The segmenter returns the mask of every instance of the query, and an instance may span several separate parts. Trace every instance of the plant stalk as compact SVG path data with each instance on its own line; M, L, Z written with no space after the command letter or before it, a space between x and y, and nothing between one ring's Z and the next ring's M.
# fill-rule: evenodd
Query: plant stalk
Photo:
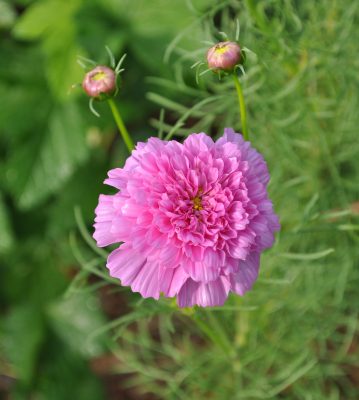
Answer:
M246 109L244 99L243 91L238 77L236 73L234 73L233 76L234 81L237 93L241 121L242 129L243 136L245 140L248 140L248 135L247 118Z
M113 99L111 97L109 100L108 98L108 103L111 109L114 119L122 137L130 153L131 153L134 147L134 145L131 138L129 133L124 123L117 107Z

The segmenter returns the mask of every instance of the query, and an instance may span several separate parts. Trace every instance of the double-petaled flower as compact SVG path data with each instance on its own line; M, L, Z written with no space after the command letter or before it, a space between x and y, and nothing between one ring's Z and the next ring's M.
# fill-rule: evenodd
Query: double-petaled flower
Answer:
M116 243L123 243L109 255L107 266L112 276L120 279L122 284L145 297L159 298L161 293L166 297L177 297L178 306L222 306L230 292L242 295L251 288L258 275L260 255L263 250L272 246L275 231L279 230L279 223L267 194L269 175L264 159L249 143L231 129L226 129L224 135L215 142L204 133L190 135L183 143L150 138L147 143L139 143L126 162L124 167L111 170L105 183L119 190L113 195L100 195L99 204L96 209L95 230L94 237L100 247Z

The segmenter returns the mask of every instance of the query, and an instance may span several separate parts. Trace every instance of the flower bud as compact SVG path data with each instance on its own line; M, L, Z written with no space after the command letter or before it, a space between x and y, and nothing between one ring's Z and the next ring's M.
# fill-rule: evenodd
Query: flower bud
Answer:
M98 99L104 96L109 96L116 91L116 75L115 71L110 68L106 66L97 66L86 74L82 82L82 86L87 95L93 98L97 98Z
M234 42L227 41L225 42L220 42L215 45L209 49L207 53L207 57L208 67L216 72L222 71L229 72L233 71L236 65L240 64L242 60L242 56L240 46Z

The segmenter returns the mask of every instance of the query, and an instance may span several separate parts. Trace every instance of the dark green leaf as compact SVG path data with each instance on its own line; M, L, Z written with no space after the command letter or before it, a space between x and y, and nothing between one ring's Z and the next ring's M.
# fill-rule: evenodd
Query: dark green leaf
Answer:
M40 135L35 136L30 142L23 145L14 155L8 164L7 173L7 184L10 191L16 196L19 206L24 209L32 207L45 199L51 194L57 192L73 173L78 164L83 163L88 155L88 148L85 141L85 135L84 128L77 110L74 104L68 104L60 108L60 106L53 112L49 121L49 125L48 130Z

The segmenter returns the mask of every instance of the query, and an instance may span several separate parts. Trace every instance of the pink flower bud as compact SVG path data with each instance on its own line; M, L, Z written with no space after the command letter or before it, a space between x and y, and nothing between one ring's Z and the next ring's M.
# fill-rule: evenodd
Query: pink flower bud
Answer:
M220 42L215 45L209 49L207 53L207 57L208 67L216 72L221 70L228 72L233 70L235 66L239 64L242 58L241 54L241 50L238 44L234 42L227 41L225 42Z
M97 66L86 74L82 83L82 86L84 90L90 97L94 98L98 98L102 95L111 95L116 89L116 73L110 68L106 66Z

